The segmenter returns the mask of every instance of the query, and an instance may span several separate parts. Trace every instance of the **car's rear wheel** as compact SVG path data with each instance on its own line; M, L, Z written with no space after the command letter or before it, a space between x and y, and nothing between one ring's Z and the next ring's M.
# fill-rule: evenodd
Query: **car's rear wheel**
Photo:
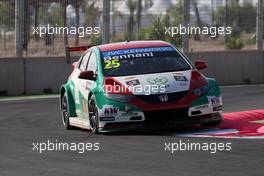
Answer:
M69 129L71 128L69 120L68 107L68 105L67 96L64 94L61 101L61 107L62 121L65 129Z
M99 123L98 110L96 104L95 98L94 95L92 95L89 101L89 118L91 131L96 134L97 133L99 132Z

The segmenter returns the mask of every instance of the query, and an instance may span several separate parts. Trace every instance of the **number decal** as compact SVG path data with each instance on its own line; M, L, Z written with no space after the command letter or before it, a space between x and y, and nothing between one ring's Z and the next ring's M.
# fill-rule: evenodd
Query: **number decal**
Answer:
M111 60L106 60L105 63L105 69L110 69L111 67Z
M105 65L105 69L118 68L120 67L120 63L119 60L115 59L111 60L106 60L104 61Z
M120 63L119 60L112 60L112 67L115 68L116 68L120 67Z

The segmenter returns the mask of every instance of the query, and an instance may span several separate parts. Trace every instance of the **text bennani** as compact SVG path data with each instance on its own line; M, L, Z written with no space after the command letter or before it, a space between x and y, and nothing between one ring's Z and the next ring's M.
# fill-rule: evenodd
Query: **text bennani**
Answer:
M129 59L138 58L153 57L153 52L147 52L143 53L133 53L120 55L112 56L108 56L104 57L104 60L119 59L117 60L122 59Z

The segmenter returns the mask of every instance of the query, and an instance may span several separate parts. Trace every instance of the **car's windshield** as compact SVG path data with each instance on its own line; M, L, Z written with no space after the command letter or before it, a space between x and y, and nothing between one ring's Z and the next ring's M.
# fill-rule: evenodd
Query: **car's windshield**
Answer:
M173 47L167 46L169 47L160 47L144 48L128 49L102 52L102 61L104 73L105 76L123 76L154 73L166 72L177 71L181 71L190 69L190 65L186 61Z

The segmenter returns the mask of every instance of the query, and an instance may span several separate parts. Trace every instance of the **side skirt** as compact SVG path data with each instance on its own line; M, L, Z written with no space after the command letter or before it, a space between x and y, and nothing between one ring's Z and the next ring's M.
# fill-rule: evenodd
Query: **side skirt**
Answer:
M78 127L79 128L86 129L90 130L90 126L89 128L87 121L86 123L84 120L77 117L69 117L69 121L71 126Z

